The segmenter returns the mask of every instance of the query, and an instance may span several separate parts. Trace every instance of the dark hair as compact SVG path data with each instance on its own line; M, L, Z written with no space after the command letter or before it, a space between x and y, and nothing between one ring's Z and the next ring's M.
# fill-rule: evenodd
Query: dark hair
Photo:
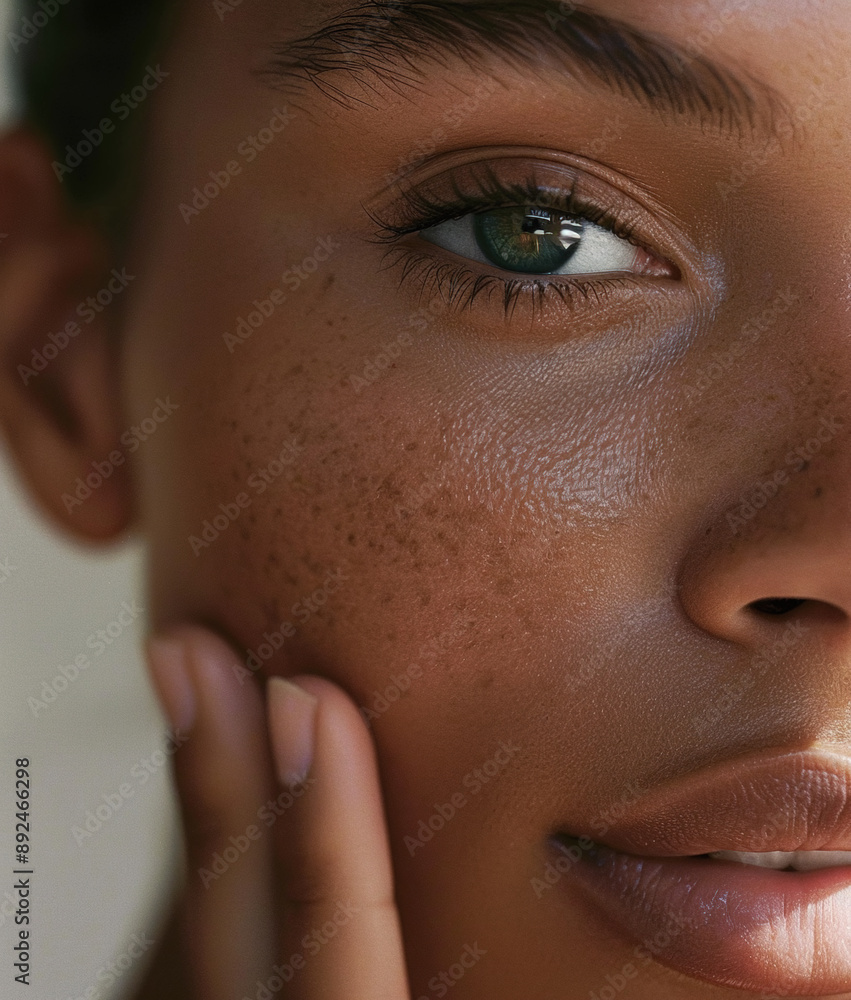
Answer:
M161 36L167 0L18 0L8 36L12 72L17 76L23 102L23 119L46 140L59 165L65 162L68 145L74 149L84 138L84 130L96 130L101 120L110 116L111 103L139 82ZM71 199L81 205L101 211L110 226L125 207L132 187L131 168L140 139L142 114L134 114L125 122L117 122L114 130L99 144L72 169L61 174Z

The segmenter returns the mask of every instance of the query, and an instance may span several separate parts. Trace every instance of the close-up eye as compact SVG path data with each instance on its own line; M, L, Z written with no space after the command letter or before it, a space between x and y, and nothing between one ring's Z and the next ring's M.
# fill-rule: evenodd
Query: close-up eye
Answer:
M451 165L431 165L429 177L410 176L381 202L363 206L378 229L373 241L387 246L386 267L399 267L403 284L412 283L420 295L435 295L450 306L468 309L475 304L485 308L476 318L489 319L488 304L501 308L505 319L517 315L528 305L527 318L542 317L545 300L580 307L592 298L596 305L634 291L639 282L643 291L671 292L682 275L672 252L675 245L639 196L627 195L628 183L609 182L573 165L516 151L514 155L465 163L457 153Z
M638 267L645 267L651 256L615 233L581 217L539 207L512 207L470 214L435 225L421 232L421 238L465 258L484 264L491 264L510 272L539 275L635 273Z

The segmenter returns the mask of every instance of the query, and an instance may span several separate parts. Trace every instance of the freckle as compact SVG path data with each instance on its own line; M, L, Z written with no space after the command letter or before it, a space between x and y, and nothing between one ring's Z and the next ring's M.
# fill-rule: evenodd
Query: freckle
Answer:
M249 522L252 524L256 524L256 517L253 513L249 515Z
M814 497L817 498L821 497L823 494L823 488L819 487L814 491Z
M311 509L311 514L315 517L320 516L322 512L322 508L319 504L314 504Z
M413 451L417 450L418 446L418 442L412 442L405 445L405 451Z
M295 366L286 373L286 377L294 377L302 374L304 370L304 366L300 364Z
M242 440L243 444L247 445L251 443L253 439L251 435L247 434L243 435Z
M424 607L430 603L431 599L431 595L424 593L420 595L420 605Z
M348 535L347 540L348 544L352 546L356 544L356 538L355 534L352 533Z
M323 283L322 290L324 292L328 291L333 285L335 281L335 273L330 273L327 277Z

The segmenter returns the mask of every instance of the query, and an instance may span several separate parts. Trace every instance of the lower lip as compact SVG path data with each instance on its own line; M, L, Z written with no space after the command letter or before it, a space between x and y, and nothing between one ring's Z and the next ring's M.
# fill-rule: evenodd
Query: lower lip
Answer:
M782 996L827 996L851 990L851 866L807 872L784 872L707 858L684 857L670 858L639 857L600 847L585 853L571 840L553 842L570 860L568 882L580 885L607 917L641 947L640 957L653 959L671 968L713 984L758 992L775 992Z

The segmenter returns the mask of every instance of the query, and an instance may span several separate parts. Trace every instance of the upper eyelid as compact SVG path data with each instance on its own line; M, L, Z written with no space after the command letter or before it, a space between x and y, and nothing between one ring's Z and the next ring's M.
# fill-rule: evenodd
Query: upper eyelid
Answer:
M495 164L533 163L542 173L547 171L582 179L583 189L613 192L621 210L632 206L631 214L652 221L651 249L664 252L665 246L675 247L690 265L687 270L693 274L699 263L706 261L705 254L691 240L673 211L639 184L605 164L565 150L521 145L497 145L489 147L469 147L449 150L430 157L410 170L402 177L394 177L361 205L368 215L376 214L382 216L399 197L401 191L424 184L432 185L441 178L458 170L466 170L484 162ZM604 200L611 200L610 194Z

